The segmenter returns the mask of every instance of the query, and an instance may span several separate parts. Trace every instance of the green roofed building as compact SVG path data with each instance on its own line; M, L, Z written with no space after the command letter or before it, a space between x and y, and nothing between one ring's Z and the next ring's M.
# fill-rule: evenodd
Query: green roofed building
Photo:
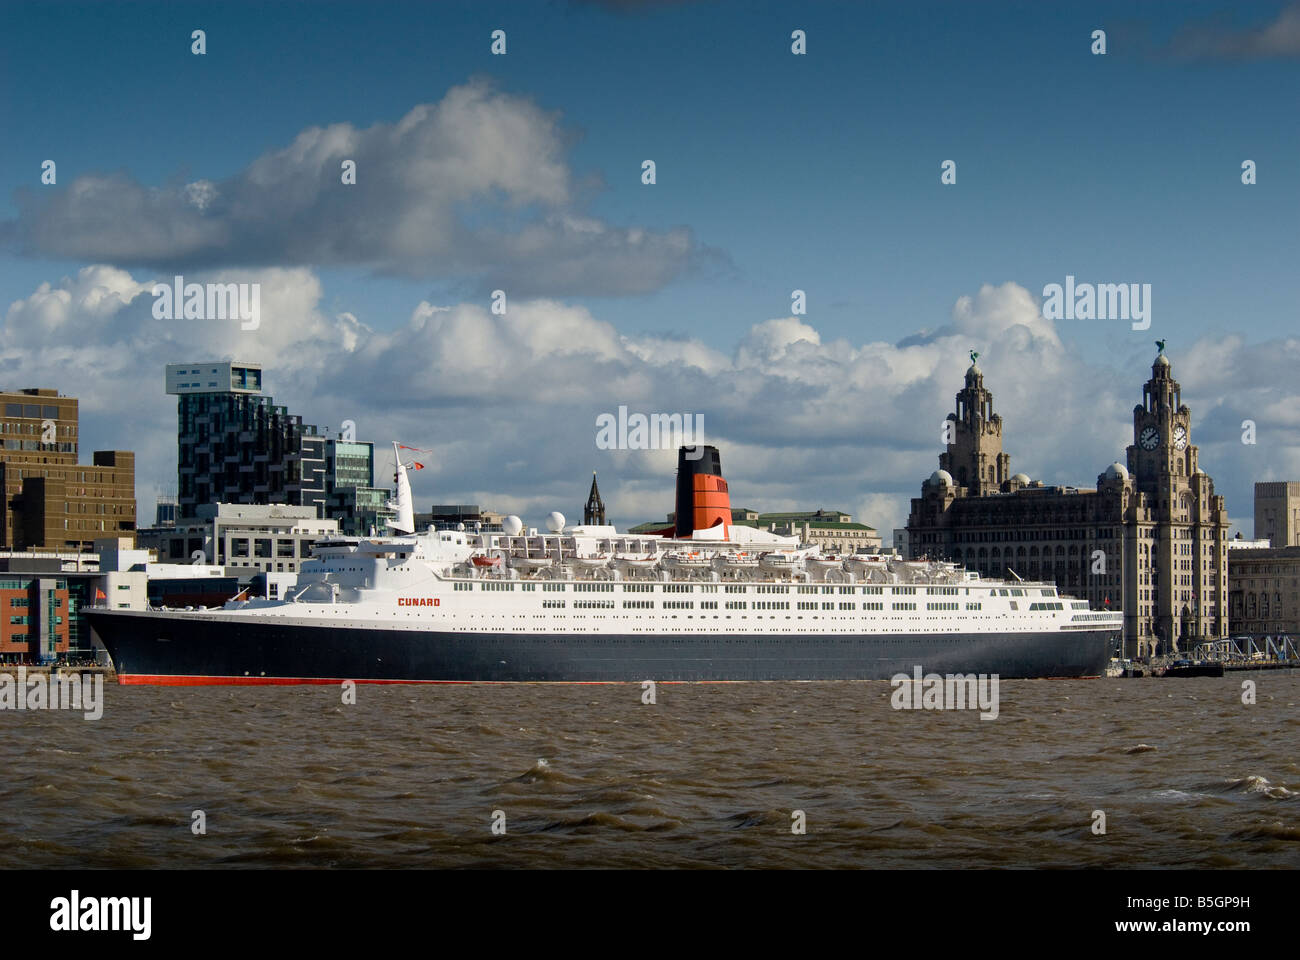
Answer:
M826 510L759 513L749 508L732 508L732 524L767 530L782 536L798 536L803 543L820 545L823 552L836 554L860 552L878 553L882 548L882 540L878 532L870 525L852 522L852 515L840 511ZM675 513L669 513L665 522L648 522L629 528L628 533L636 535L655 532L675 522Z

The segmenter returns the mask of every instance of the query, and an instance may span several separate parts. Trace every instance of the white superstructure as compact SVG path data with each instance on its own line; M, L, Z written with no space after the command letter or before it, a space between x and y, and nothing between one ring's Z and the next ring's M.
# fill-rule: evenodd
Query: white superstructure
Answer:
M736 526L727 540L716 530L697 531L689 540L626 534L610 526L578 526L565 530L563 516L551 514L549 534L523 530L518 518L507 518L504 533L447 530L384 538L338 538L317 543L313 558L302 565L297 583L277 600L238 600L202 616L283 618L292 623L397 629L499 633L609 634L708 633L745 634L961 634L1120 629L1121 613L1090 610L1087 602L1060 596L1051 583L986 580L951 563L901 560L875 554L828 559L815 547L763 531ZM409 516L410 488L399 458L397 516Z

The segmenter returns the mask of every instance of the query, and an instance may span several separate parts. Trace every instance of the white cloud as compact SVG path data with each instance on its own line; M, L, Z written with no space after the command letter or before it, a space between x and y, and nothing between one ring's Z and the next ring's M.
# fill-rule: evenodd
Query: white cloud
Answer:
M588 310L553 300L512 300L504 317L475 304L415 305L406 326L378 332L350 313L324 314L320 281L308 270L239 271L185 279L261 282L263 328L241 332L238 322L158 321L151 316L153 276L138 279L119 269L94 265L9 305L0 344L5 386L52 386L82 399L84 458L94 446L137 449L142 520L147 520L156 488L175 484L175 400L162 392L164 363L232 356L265 364L267 390L310 423L335 427L347 418L382 448L391 438L436 450L415 480L418 502L474 502L537 517L554 508L578 517L593 468L614 518L625 523L660 518L673 508L673 451L605 451L595 448L595 417L626 404L631 412L703 413L706 441L719 445L735 505L766 509L801 506L845 509L888 536L905 521L909 500L937 464L941 429L974 348L1000 414L1013 469L1046 481L1090 485L1110 461L1122 458L1154 349L1142 340L1105 367L1089 366L1039 311L1033 296L1013 283L986 287L956 303L948 327L898 343L830 341L803 318L774 318L756 322L729 356L694 340L626 336ZM1237 520L1250 517L1252 481L1300 477L1294 370L1300 359L1300 339L1251 345L1232 335L1171 349L1202 460ZM1258 444L1241 445L1241 421L1256 420Z
M705 264L719 260L718 251L697 248L687 228L615 227L582 212L565 152L570 137L559 117L525 98L499 92L477 79L449 90L440 102L415 106L399 122L360 129L344 122L300 131L287 146L258 156L242 171L220 182L201 180L175 187L149 187L122 173L83 175L64 189L18 194L20 217L0 226L24 253L185 272L238 266L345 265L417 276L472 280L484 290L503 288L513 297L639 293L660 289L697 260ZM355 184L342 183L343 161L356 162Z

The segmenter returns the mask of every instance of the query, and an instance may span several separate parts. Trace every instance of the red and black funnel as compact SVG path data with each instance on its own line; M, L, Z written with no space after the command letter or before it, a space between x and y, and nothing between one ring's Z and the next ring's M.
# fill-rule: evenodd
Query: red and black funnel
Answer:
M675 537L688 539L695 530L709 529L721 523L729 527L732 517L727 483L721 474L719 450L711 445L682 446L679 450L677 477Z

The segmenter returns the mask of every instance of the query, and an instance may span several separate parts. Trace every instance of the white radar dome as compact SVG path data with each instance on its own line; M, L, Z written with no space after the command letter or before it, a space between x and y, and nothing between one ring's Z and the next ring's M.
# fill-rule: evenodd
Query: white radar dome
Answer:
M519 517L514 515L508 515L502 522L503 531L509 536L515 536L519 534L523 527L523 523Z
M550 531L554 533L560 533L564 528L566 520L563 514L557 511L552 511L547 518L547 526Z

